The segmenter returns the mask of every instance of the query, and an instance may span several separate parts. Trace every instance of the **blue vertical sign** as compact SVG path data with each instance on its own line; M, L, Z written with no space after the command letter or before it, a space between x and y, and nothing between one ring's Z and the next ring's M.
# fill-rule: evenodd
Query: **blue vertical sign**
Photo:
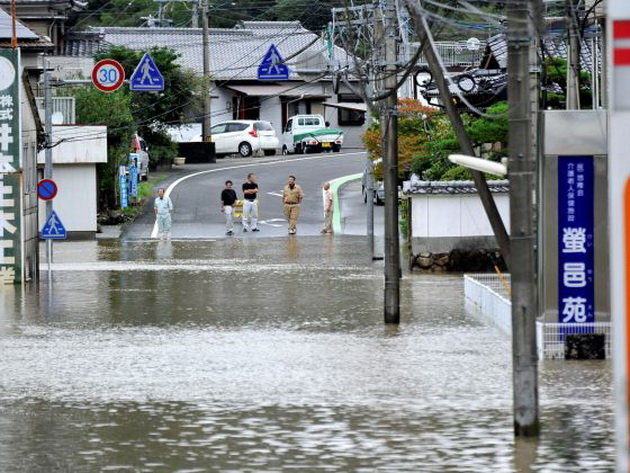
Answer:
M127 185L126 166L119 166L119 180L120 200L121 208L128 208L128 190Z
M132 197L136 197L138 193L138 189L139 173L137 166L133 165L129 167L129 195Z
M590 156L558 156L558 237L559 289L558 298L560 323L591 323L595 321L594 260L594 158ZM563 332L570 333L570 329Z

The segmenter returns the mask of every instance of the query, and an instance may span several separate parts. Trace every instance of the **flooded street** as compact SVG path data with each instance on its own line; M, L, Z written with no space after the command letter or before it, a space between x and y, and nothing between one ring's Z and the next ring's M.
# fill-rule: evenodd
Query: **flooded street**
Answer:
M611 362L545 362L540 365L542 437L537 441L515 442L512 431L511 354L509 340L496 330L465 313L462 276L405 274L402 283L402 321L397 329L382 324L382 264L367 262L365 238L347 236L157 242L149 240L58 243L51 282L43 271L40 289L21 294L18 288L3 287L0 296L0 472L305 472L454 472L612 472L614 467Z

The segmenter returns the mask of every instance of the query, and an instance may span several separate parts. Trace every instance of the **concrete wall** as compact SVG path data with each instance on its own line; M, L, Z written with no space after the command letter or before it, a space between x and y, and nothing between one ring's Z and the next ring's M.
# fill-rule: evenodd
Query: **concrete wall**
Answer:
M97 228L97 204L96 163L107 163L107 140L106 136L107 128L103 126L69 126L59 125L53 127L53 143L60 143L53 148L53 179L57 183L59 191L53 202L53 207L59 216L70 236L82 236L93 237ZM45 224L46 215L43 201L40 205L39 229ZM45 152L40 152L38 156L38 163L43 164L45 160Z
M86 164L55 164L53 178L58 185L59 191L53 202L53 207L59 216L67 231L72 233L81 232L86 232L84 236L91 237L97 231L96 165L92 163ZM42 200L40 204L40 229L45 221L45 204Z
M68 164L103 163L107 162L107 127L103 126L56 125L52 127L53 131L53 143L60 143L52 149L52 154L53 164ZM43 151L38 154L38 164L44 164L45 160L45 154Z
M444 195L427 194L429 195L413 195L412 200L412 235L414 243L414 251L446 252L455 248L466 249L477 247L491 248L496 247L491 226L484 211L480 198L477 194ZM493 193L499 211L507 228L509 228L509 194Z

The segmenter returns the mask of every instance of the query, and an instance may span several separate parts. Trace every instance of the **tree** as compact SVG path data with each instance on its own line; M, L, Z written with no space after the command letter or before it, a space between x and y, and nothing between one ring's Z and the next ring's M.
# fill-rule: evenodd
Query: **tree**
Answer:
M77 123L87 125L107 125L108 161L97 165L98 193L99 210L111 208L115 205L115 192L112 190L116 189L118 165L125 163L131 141L134 118L131 112L131 96L128 91L122 89L112 93L104 93L91 86L81 86L66 90L62 93L75 96Z
M164 91L156 93L148 92L134 92L130 94L131 113L134 119L135 130L143 137L149 146L151 159L154 164L159 160L173 158L178 150L168 137L165 129L170 125L178 125L187 121L187 117L194 118L200 116L202 92L206 83L203 78L196 76L193 72L183 70L176 61L179 56L173 50L166 48L153 48L149 51L164 79L165 85ZM98 56L97 60L106 57L114 59L120 62L124 68L126 76L130 78L145 52L132 50L121 46L115 46Z

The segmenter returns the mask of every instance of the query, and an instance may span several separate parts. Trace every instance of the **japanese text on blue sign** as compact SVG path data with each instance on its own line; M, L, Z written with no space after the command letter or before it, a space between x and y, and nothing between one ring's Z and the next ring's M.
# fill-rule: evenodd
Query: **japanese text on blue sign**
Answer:
M558 210L559 300L559 323L594 323L595 306L594 292L594 160L592 156L559 156L558 161Z

